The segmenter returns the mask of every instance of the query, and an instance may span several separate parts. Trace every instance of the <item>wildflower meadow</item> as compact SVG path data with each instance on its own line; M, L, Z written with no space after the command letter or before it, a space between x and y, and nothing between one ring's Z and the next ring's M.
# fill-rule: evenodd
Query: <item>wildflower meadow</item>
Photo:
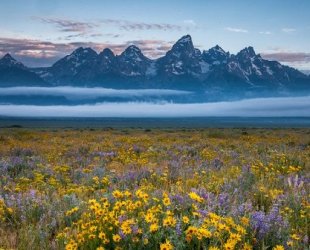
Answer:
M68 250L81 249L158 249L162 250L181 249L215 250L220 249L261 249L309 249L309 218L310 206L309 199L310 129L119 129L38 129L6 128L0 130L0 249L64 249Z

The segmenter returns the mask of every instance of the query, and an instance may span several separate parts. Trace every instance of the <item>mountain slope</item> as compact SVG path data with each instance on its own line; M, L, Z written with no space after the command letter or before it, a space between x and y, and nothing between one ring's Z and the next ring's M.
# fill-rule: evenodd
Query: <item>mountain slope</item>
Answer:
M38 85L45 85L45 81L36 74L26 67L21 63L15 60L10 54L6 54L1 60L0 58L0 86L3 87L21 85L33 86Z

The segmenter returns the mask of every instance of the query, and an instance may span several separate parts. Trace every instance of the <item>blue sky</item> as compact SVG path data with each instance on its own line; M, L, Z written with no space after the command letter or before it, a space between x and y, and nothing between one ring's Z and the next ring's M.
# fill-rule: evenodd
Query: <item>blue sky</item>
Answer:
M89 46L99 51L106 47L111 47L118 55L129 43L138 45L146 55L155 58L161 56L184 34L190 34L196 47L202 50L218 44L225 50L235 53L247 46L253 46L257 53L261 53L266 58L279 60L284 63L305 70L310 70L310 0L268 0L254 1L246 0L242 1L216 0L193 1L178 0L136 1L122 0L105 1L99 0L55 0L51 1L33 0L0 1L0 56L8 52L29 66L48 66L64 55L68 54L78 46Z

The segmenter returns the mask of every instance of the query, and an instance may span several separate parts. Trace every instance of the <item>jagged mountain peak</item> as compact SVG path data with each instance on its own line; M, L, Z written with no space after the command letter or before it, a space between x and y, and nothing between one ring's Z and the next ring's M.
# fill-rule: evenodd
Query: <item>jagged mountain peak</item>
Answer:
M190 35L188 34L183 36L175 43L192 43L192 39Z
M46 84L43 80L42 78L25 66L20 62L15 59L8 53L7 52L0 60L0 85L3 86L17 86L34 85L36 86L41 85L41 86Z
M157 61L157 65L159 65L159 71L161 75L167 75L167 79L170 79L176 76L178 77L182 75L193 76L198 76L202 72L200 63L201 61L201 51L193 46L193 43L190 35L185 35L178 40L166 54L165 56L161 58Z
M15 59L8 53L7 53L0 59L5 60L14 60L15 62Z
M182 57L182 60L185 60L187 58L191 58L195 57L199 54L197 50L199 50L194 48L191 37L190 35L186 35L182 37L172 46L171 50L167 51L166 56L168 61L175 60L180 60Z
M132 51L141 52L141 50L135 45L131 45L127 47L125 51Z
M81 54L96 54L97 56L96 50L95 52L92 48L88 47L86 48L82 47L77 48L76 50L74 50L72 54L78 55Z
M142 51L136 46L135 45L131 45L125 49L118 58L121 60L119 61L128 61L135 62L147 61L151 60L149 59L143 55Z
M98 55L102 57L106 57L110 58L115 56L112 50L108 48L106 48Z
M47 81L57 83L65 81L66 83L70 83L78 80L83 81L88 78L97 62L98 56L97 52L90 48L79 47L70 54L61 59L54 63L50 70L47 73L46 71L44 79Z
M202 54L200 50L196 48L193 50L195 51L195 55L198 57L200 57Z
M204 59L207 63L216 65L227 62L230 56L229 52L224 51L219 45L217 45L213 47L206 51L203 51L203 57Z
M85 47L80 47L76 49L73 53L84 53L95 52L92 48L88 47L84 48Z
M194 50L194 48L191 36L190 35L186 35L182 37L173 45L172 50L177 49L181 49L185 48L187 49Z
M134 45L129 45L117 58L117 65L118 73L123 76L130 77L135 77L145 75L148 67L151 62L151 60L143 55L142 51L136 46Z
M241 50L237 55L238 56L252 58L256 56L256 54L253 47L252 46L248 46L250 47L247 47Z
M113 71L113 68L117 65L113 63L117 62L116 61L116 57L117 58L111 49L107 48L106 48L98 55L97 64L97 69L99 73L105 73Z
M211 48L207 51L212 52L223 54L224 54L228 53L223 50L225 49L222 49L219 45L215 45L215 46Z
M131 45L127 47L121 54L121 56L130 57L139 57L143 56L142 52L141 51L138 47L134 45Z
M95 61L98 55L97 52L90 48L88 48L80 47L75 50L69 55L61 59L54 64L54 66L58 66L60 65L64 66L64 64L67 64L68 67L71 67L71 65L75 67L77 67L89 61Z
M13 66L16 67L23 68L27 68L20 62L19 62L15 59L8 53L4 55L0 60L0 65L11 67Z

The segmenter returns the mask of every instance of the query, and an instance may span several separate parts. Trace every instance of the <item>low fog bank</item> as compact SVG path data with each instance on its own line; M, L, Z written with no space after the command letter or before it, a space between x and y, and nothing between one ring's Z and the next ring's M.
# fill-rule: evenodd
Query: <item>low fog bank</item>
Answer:
M117 103L100 103L92 105L60 106L47 106L25 105L0 105L0 116L23 117L197 117L220 116L267 117L310 117L310 96L305 97L268 98L249 99L231 102L201 103L182 104L170 103L151 103L139 102Z
M11 95L20 96L63 96L69 99L75 100L94 99L101 97L117 97L122 98L134 97L157 96L174 96L187 95L193 92L179 90L159 89L127 89L129 90L122 89L96 88L90 88L63 86L61 87L16 87L0 88L0 96L13 96Z

